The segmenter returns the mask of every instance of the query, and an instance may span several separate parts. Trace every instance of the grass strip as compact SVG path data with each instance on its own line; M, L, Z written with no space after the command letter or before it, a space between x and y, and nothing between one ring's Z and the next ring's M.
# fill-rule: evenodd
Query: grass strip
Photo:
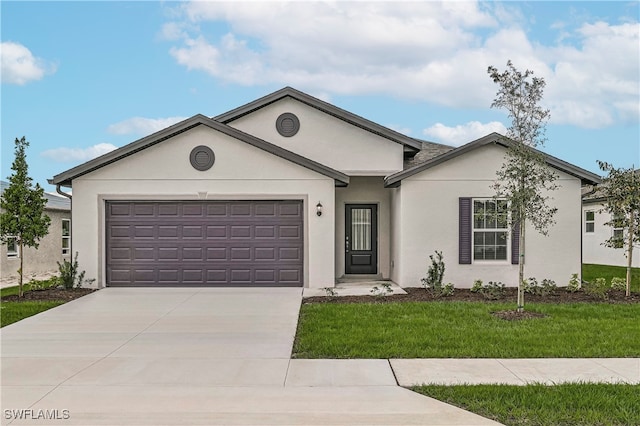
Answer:
M529 304L525 309L546 314L545 318L516 321L507 321L494 317L491 312L515 308L513 303L463 302L413 302L409 303L367 304L302 304L293 356L299 358L541 358L636 357L640 356L640 328L637 321L640 316L640 304L577 303L573 304Z
M65 303L64 301L23 301L19 302L2 302L0 305L0 328L34 315Z
M608 284L614 276L615 277L626 279L626 267L594 264L583 264L582 269L582 279L589 282L593 281L597 278L601 277L606 279ZM640 268L632 268L631 291L634 292L640 292Z
M500 385L467 385L447 386L433 385L414 387L410 389L422 394L459 407L510 426L599 425L640 425L640 405L638 401L640 393L639 385L575 383L550 386L538 384L522 386Z

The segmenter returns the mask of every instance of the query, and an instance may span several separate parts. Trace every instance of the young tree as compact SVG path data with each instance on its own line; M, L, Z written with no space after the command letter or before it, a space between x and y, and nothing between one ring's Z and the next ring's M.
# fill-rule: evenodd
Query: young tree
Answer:
M555 223L554 218L557 209L547 204L550 199L549 192L555 190L557 175L548 167L544 154L534 149L543 145L545 141L546 124L549 118L549 110L542 108L539 104L543 95L543 90L546 84L543 78L532 77L533 71L527 70L523 73L517 70L509 59L506 71L500 73L493 65L488 68L489 77L500 86L491 107L505 109L511 121L511 125L508 129L505 140L509 146L503 165L497 173L497 180L493 187L496 191L496 198L507 200L511 213L509 223L512 232L518 233L519 255L519 265L517 309L521 313L524 309L525 233L528 224L532 225L534 229L543 235L547 235L549 227Z
M630 296L631 275L634 245L640 244L640 170L632 168L627 169L614 167L609 163L598 161L599 167L608 174L603 180L602 186L606 200L604 204L604 210L611 214L611 220L606 225L624 229L622 239L615 235L604 242L607 247L624 248L627 259L626 286L626 296Z
M4 210L0 216L0 242L6 243L13 238L19 249L20 262L19 275L19 296L23 298L23 283L24 247L38 247L40 239L48 234L50 219L43 211L47 201L44 195L44 189L37 184L33 187L31 178L28 174L28 167L25 150L30 144L23 136L20 140L16 138L15 143L15 158L12 166L13 174L7 178L10 184L4 191L0 200L0 207Z

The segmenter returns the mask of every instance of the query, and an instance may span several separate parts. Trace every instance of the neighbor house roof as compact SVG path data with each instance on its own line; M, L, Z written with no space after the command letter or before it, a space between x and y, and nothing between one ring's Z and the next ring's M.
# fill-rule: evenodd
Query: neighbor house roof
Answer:
M513 141L495 132L459 147L432 158L425 162L389 176L385 178L385 187L394 187L400 185L402 180L428 169L476 149L488 145L493 144L508 147L514 143ZM601 178L595 174L542 152L548 165L558 170L562 171L580 179L583 185L596 185L601 183Z
M45 209L50 210L71 211L71 204L69 199L58 195L45 192L44 195L48 203L45 205ZM10 184L4 181L0 181L0 196Z
M48 183L70 187L72 180L108 165L142 150L155 145L198 126L203 125L282 158L331 178L335 180L337 186L347 186L350 178L345 174L280 147L253 136L203 115L199 114L117 149L80 165L57 175L50 179Z
M583 186L582 190L582 200L583 204L598 203L603 202L607 200L606 189L606 183L596 186L592 185ZM640 177L640 169L637 169L633 172Z
M213 117L214 120L227 124L235 120L287 97L291 98L321 111L364 130L403 145L405 150L414 153L422 149L422 141L410 137L335 106L319 99L290 87L286 87L277 91L220 115Z

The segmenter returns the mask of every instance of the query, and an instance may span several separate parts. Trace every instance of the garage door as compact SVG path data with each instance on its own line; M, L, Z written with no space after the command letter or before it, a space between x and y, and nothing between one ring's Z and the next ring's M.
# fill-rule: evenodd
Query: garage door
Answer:
M106 241L107 285L112 286L303 286L303 210L301 201L291 200L274 201L147 202L106 202Z

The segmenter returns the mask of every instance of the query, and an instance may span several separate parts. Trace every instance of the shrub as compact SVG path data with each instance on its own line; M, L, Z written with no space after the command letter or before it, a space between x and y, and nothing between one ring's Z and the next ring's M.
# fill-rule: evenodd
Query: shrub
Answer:
M567 292L577 292L581 287L581 283L577 273L574 274L573 273L566 288Z
M557 285L556 285L555 281L548 279L543 279L541 289L541 295L543 296L547 296L553 294L554 294L557 289Z
M495 300L499 299L503 297L506 290L505 284L501 282L497 282L489 281L489 283L483 286L481 292L486 299Z
M525 293L532 294L538 294L539 290L539 286L536 278L532 277L528 278L530 279L525 279L523 282L523 289Z
M616 291L626 291L626 279L625 279L618 277L613 277L611 280L611 286L610 284L611 289L615 290Z
M320 289L325 292L325 295L332 298L338 296L337 290L333 287L325 287Z
M63 263L57 262L60 275L58 279L60 284L64 286L64 289L81 288L83 284L92 284L96 279L85 280L85 271L78 272L78 261L77 263L78 252L76 252L72 263L64 259Z
M435 251L435 255L430 255L431 264L428 269L427 276L421 280L423 287L435 297L448 296L452 295L455 287L450 283L445 286L442 284L445 268L442 252Z
M476 293L481 291L483 287L483 281L479 279L475 279L473 285L470 290L471 292Z
M390 284L388 283L381 283L379 288L378 286L374 286L371 290L370 292L375 296L383 297L389 295L393 293L393 289L392 289Z
M453 295L455 290L454 289L454 284L452 283L448 283L442 287L440 295L445 297Z
M585 282L582 287L585 294L595 297L599 299L606 300L608 296L608 292L609 286L608 286L605 278L597 278L591 282Z

